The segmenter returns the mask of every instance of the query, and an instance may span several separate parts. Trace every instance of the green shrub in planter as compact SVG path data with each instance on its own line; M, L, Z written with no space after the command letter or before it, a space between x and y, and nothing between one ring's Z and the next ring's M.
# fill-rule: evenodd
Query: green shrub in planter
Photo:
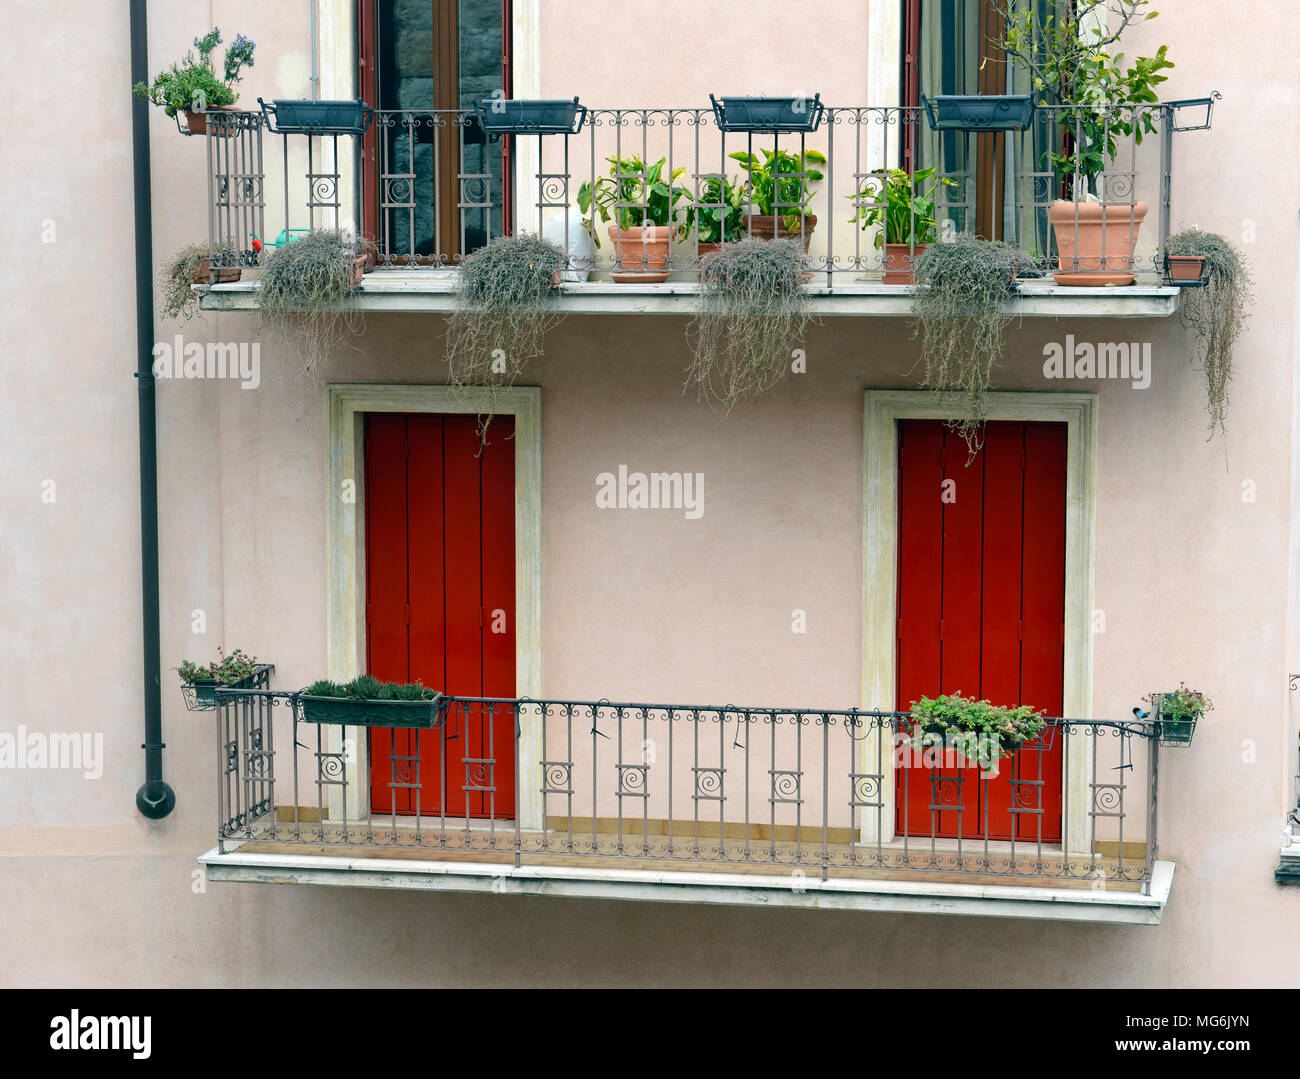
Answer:
M299 696L305 721L317 723L385 727L430 728L440 723L442 694L418 683L405 684L384 682L364 674L345 684L321 680L302 690Z
M915 725L910 744L922 751L928 746L924 735L941 735L946 739L951 738L955 746L969 761L990 770L1000 758L1016 752L1026 743L1038 737L1045 726L1043 714L1026 705L1011 707L993 705L988 701L964 697L957 692L932 698L923 697L911 704L911 719Z

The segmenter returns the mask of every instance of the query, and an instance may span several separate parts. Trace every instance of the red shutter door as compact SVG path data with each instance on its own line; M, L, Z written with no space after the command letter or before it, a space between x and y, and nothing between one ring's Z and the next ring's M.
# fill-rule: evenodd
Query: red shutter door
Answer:
M1062 711L1066 428L1059 424L989 423L983 448L968 465L965 443L937 421L906 421L900 428L897 708L906 711L919 696L958 692L1006 705L1028 703L1056 717ZM1048 751L1023 750L1001 761L996 776L963 766L949 755L926 760L905 748L896 774L896 832L907 835L949 837L1060 841L1061 744Z
M366 565L368 594L368 670L378 678L417 680L452 695L510 697L515 695L513 418L496 417L491 424L488 446L480 447L475 416L367 415ZM499 710L489 717L476 707L452 711L444 730L404 734L375 730L371 737L372 804L377 812L416 812L432 815L511 818L514 804L515 735L513 711Z

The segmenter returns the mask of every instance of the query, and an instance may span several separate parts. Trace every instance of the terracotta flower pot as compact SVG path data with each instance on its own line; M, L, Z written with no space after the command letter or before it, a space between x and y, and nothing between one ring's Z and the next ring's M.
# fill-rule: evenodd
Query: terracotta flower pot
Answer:
M885 243L885 270L882 280L882 284L899 285L914 285L913 269L915 264L914 259L918 258L931 245L927 244L917 244L914 248L907 244Z
M363 276L367 268L368 257L365 253L354 256L352 263L352 282L354 286L359 286L362 282Z
M669 272L665 269L668 261L671 230L669 226L650 225L622 229L609 225L608 232L614 246L616 266L612 274L613 280L620 283L658 283L668 280Z
M235 110L222 106L210 106L204 111L195 111L188 108L184 110L186 119L187 130L190 135L206 135L208 130L207 118L209 113L222 112L231 112ZM229 134L229 131L222 131L221 134Z
M790 239L799 239L802 231L804 247L807 252L818 218L814 215L808 214L803 217L802 226L796 221L793 228L787 227L784 220L772 215L745 217L744 222L748 228L749 235L754 238L769 241L775 238Z
M1137 277L1132 271L1133 256L1141 224L1148 211L1146 202L1120 205L1081 202L1057 201L1050 207L1049 214L1057 242L1059 270L1052 275L1058 284L1069 286L1131 285Z
M1204 269L1205 256L1191 255L1168 255L1167 259L1168 269L1168 279L1172 282L1180 282L1184 283L1199 282Z

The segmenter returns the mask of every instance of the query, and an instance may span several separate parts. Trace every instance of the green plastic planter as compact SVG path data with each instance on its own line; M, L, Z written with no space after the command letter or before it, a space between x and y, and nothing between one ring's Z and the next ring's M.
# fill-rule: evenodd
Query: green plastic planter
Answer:
M258 102L262 109L268 129L277 134L334 135L366 133L375 111L361 100L328 100L278 99L269 104L259 97Z
M1026 129L1033 120L1034 104L1029 95L938 95L921 99L930 125L933 130L981 131L1016 131Z
M517 134L578 134L587 116L587 109L575 98L568 100L483 99L478 102L476 111L479 125L488 135Z
M445 703L441 694L432 699L415 701L395 700L368 700L304 695L298 697L302 704L302 716L305 721L319 724L430 729L441 725Z
M225 683L210 679L205 679L181 683L182 694L188 711L215 710L217 706L216 690L221 689L251 689L263 671L271 670L270 666L258 664L254 669L252 674L236 682Z

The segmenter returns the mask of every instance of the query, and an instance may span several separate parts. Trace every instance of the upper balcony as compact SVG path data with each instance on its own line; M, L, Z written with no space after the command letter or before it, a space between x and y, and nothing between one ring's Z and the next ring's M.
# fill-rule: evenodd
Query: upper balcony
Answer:
M1036 107L1019 130L954 130L926 108L839 106L789 99L808 130L762 130L761 121L712 108L580 108L568 129L533 130L482 111L368 111L356 131L309 134L260 111L209 113L207 127L207 239L212 253L212 283L200 300L207 310L256 310L259 250L271 242L291 242L297 230L328 228L363 237L372 257L355 302L361 311L451 311L459 261L494 236L517 231L538 232L568 248L570 261L557 306L573 313L680 313L691 309L702 261L721 240L786 235L806 244L812 314L909 316L911 263L926 242L966 233L1011 242L1027 255L1007 313L1020 316L1165 317L1177 311L1179 290L1164 278L1164 249L1174 205L1173 149L1177 133L1209 128L1214 98L1083 110L1074 106ZM1086 202L1100 203L1108 222L1095 258L1087 259ZM1051 275L1100 269L1126 272L1098 287L1062 286ZM666 257L641 233L614 229L648 220L672 234ZM1079 164L1090 141L1107 144L1088 174L1062 172L1061 155ZM583 193L595 190L598 204L594 220ZM1060 201L1070 190L1082 193L1081 202ZM239 267L238 282L219 271Z
M215 690L214 701L218 800L217 846L200 858L210 879L856 910L900 911L1139 924L1157 924L1168 898L1174 868L1157 850L1157 782L1162 731L1157 720L1050 720L1036 738L980 767L940 741L914 744L915 721L903 712L449 697L421 703L336 701L271 690L265 673L252 688Z

